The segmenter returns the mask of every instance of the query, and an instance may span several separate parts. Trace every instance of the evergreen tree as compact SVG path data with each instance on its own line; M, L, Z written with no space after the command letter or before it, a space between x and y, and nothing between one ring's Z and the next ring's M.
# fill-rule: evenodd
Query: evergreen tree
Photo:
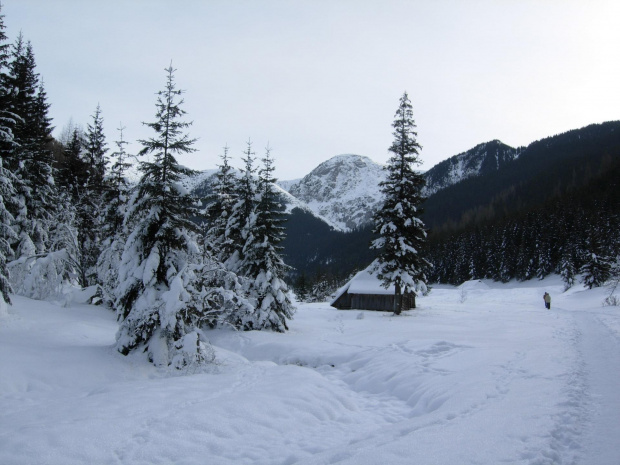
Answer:
M256 303L256 310L251 327L243 329L269 329L281 332L287 329L286 320L292 318L294 311L291 294L283 278L289 268L283 261L280 254L282 249L279 245L284 237L282 210L272 186L276 180L273 176L274 166L269 147L263 160L263 168L259 171L258 200L254 213L250 215L249 227L246 234L239 271L247 280L247 291L249 295Z
M80 254L80 280L83 287L95 284L97 273L96 266L101 250L103 238L102 227L103 196L107 187L105 177L108 161L106 155L107 150L103 126L103 120L99 104L94 114L92 124L89 124L83 143L83 147L78 156L79 160L78 165L85 167L85 172L81 174L83 187L76 200L78 208L78 230Z
M423 223L419 218L422 212L420 207L424 199L420 193L426 182L421 174L414 171L412 165L421 163L418 156L421 147L418 143L412 109L407 93L403 93L393 124L395 138L389 150L393 154L386 167L387 173L386 180L380 184L385 200L383 206L374 216L375 227L374 231L378 236L371 246L380 250L374 269L386 288L391 285L395 286L394 312L400 314L402 307L402 294L408 291L427 291L425 273L430 264L421 254L427 236Z
M105 189L104 182L108 160L106 154L108 150L103 129L103 119L100 106L98 104L93 117L93 124L89 124L86 135L86 143L84 156L88 165L89 190L100 197Z
M58 176L58 182L64 193L65 205L70 204L73 211L71 228L75 228L77 236L77 247L76 254L72 257L78 265L79 286L85 287L93 283L95 271L93 267L95 259L91 253L95 246L96 226L94 220L96 205L89 188L89 165L85 157L86 140L81 130L75 128L70 141L63 154L63 159L59 165Z
M32 113L28 122L30 126L29 139L21 142L21 160L19 173L24 187L25 220L21 232L32 245L36 254L45 254L49 249L49 231L53 226L52 222L58 203L58 197L53 166L54 161L52 152L49 148L49 144L52 139L51 133L53 129L48 114L49 106L43 84L41 83L36 94Z
M306 301L308 294L308 285L307 278L305 272L302 272L296 279L294 285L294 291L296 295L298 300L302 302Z
M49 148L52 137L51 119L48 115L49 105L43 83L39 80L32 45L24 42L21 33L12 49L11 58L6 80L11 90L4 101L13 114L18 115L13 130L15 144L12 150L5 150L7 164L15 174L14 181L16 200L13 205L14 228L18 239L12 244L15 260L10 263L12 285L16 292L35 298L49 298L60 293L60 279L70 276L70 272L65 273L67 260L63 252L56 253L52 248L52 230L61 227L56 223L59 200L53 165L53 154Z
M102 240L101 245L102 251L98 258L97 265L97 275L101 290L100 298L109 305L113 307L115 297L114 293L118 285L118 269L120 265L125 238L123 234L123 222L127 209L127 205L130 189L126 176L127 171L132 166L127 161L128 157L125 146L129 143L123 137L124 126L119 128L119 140L115 142L117 149L112 155L115 160L111 167L103 197L101 220L101 234Z
M110 168L110 172L104 187L102 207L103 212L101 220L103 244L107 245L117 237L122 231L123 222L130 188L127 178L127 172L131 168L132 164L128 162L129 156L126 151L126 146L128 142L124 140L124 136L123 132L125 128L121 125L118 129L119 133L119 139L115 142L117 149L112 155L114 162Z
M229 235L228 222L232 212L236 199L236 190L235 186L236 178L233 167L230 166L228 153L229 149L226 145L221 156L222 163L218 166L218 170L213 188L213 194L209 200L209 204L207 208L207 231L205 235L205 249L217 260L223 263L234 254L235 243Z
M24 43L21 33L13 47L8 80L12 89L7 102L11 112L20 116L14 127L15 148L8 160L7 167L17 174L15 187L18 197L17 210L13 212L18 240L15 245L17 257L28 257L45 252L50 218L50 211L55 205L52 169L51 164L51 153L45 148L51 137L50 119L47 115L48 107L45 92L39 82L39 77L35 70L36 66L33 49L30 43Z
M29 142L28 132L30 128L29 120L34 111L34 102L37 85L37 77L34 70L34 58L31 47L24 43L23 35L20 33L16 41L11 47L6 86L8 90L6 97L6 110L17 116L13 128L14 149L7 158L8 163L5 167L17 173L20 163L21 153L26 150Z
M14 87L10 75L10 65L9 61L11 54L11 46L5 33L4 16L1 12L2 5L0 3L0 157L5 161L3 169L8 169L13 158L17 144L14 138L15 126L19 120L19 116L12 111L12 104L11 100L14 93Z
M192 153L194 140L183 132L192 124L183 121L181 90L177 90L174 79L174 70L171 66L166 69L167 77L165 90L158 92L156 122L144 123L157 134L152 138L140 141L143 146L140 155L153 155L153 161L140 163L141 178L133 193L125 220L126 239L119 271L119 287L117 292L116 307L121 322L117 337L116 348L125 355L133 351L147 353L150 361L157 365L179 368L212 360L213 352L200 328L210 320L202 308L196 304L196 270L193 264L197 263L200 252L195 239L198 228L190 219L197 216L196 200L179 184L181 177L194 173L178 164L176 154Z
M585 262L580 270L582 277L582 281L588 288L599 287L603 285L611 276L611 261L600 244L602 240L597 230L591 230L588 241L588 249L586 253Z
M564 283L564 287L565 291L572 287L574 285L576 272L573 259L569 250L565 250L561 260L560 267L560 275Z
M82 197L86 195L88 179L88 167L86 163L83 159L83 153L85 142L82 131L78 128L74 128L69 143L67 144L63 153L63 158L59 164L57 178L59 187L68 194L73 203L77 204L81 201Z
M256 170L254 164L256 157L252 149L252 143L249 139L247 143L247 148L242 159L244 163L244 168L241 178L237 183L236 193L234 194L235 202L232 207L232 210L227 222L225 235L227 242L227 246L233 253L225 259L224 263L229 270L239 274L243 259L243 250L255 217L254 213L257 201L256 197L258 188L255 176Z
M14 197L13 178L13 174L4 168L2 158L0 158L0 295L5 303L11 304L9 294L13 292L9 277L9 272L7 268L7 262L12 256L11 242L17 239L15 232L12 227L13 217L9 211L7 204Z
M4 15L0 14L0 292L3 302L11 304L9 294L13 291L10 282L7 262L13 255L11 244L17 240L17 236L13 228L14 217L11 213L11 203L15 201L14 174L4 166L5 159L13 153L16 145L14 139L13 131L16 121L16 116L10 110L9 104L10 90L8 79L8 73L9 45L5 34ZM2 7L0 3L0 12Z

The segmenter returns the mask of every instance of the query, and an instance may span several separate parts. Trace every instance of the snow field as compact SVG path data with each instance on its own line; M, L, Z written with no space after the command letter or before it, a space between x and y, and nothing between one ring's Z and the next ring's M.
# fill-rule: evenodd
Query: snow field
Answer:
M617 465L620 461L620 408L617 391L620 368L620 310L600 305L605 291L575 289L562 294L562 284L556 277L539 282L501 284L471 281L458 288L438 286L419 302L419 308L398 317L383 312L338 311L325 304L301 304L288 333L215 331L208 332L219 362L204 372L177 376L112 350L117 325L112 313L102 308L75 303L69 307L17 297L0 322L0 463L5 464L305 464L568 464ZM543 291L552 293L552 310L543 309Z

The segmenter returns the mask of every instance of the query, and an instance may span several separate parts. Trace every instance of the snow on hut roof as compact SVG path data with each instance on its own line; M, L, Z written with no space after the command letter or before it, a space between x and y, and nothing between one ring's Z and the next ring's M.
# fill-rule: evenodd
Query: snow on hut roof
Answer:
M386 289L382 286L382 282L376 276L371 274L369 270L365 268L365 270L358 272L353 278L337 291L333 299L330 304L333 304L341 296L346 292L350 294L361 294L384 295L392 295L396 292L394 286L392 285Z

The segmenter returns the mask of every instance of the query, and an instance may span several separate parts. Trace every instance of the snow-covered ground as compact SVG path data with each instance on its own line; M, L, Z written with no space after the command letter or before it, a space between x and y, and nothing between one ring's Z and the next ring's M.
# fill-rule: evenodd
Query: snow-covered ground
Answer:
M124 357L111 349L117 325L111 311L76 303L68 307L16 297L8 313L0 316L0 465L136 464L347 464L354 465L373 464L563 464L620 465L620 308L600 306L606 291L576 288L562 294L562 283L556 278L504 285L487 282L468 282L459 288L436 287L429 296L419 299L419 308L397 317L385 313L335 310L324 304L301 305L288 333L215 331L209 333L220 363L207 372L174 377L135 359ZM542 297L545 290L552 294L552 310L545 310Z

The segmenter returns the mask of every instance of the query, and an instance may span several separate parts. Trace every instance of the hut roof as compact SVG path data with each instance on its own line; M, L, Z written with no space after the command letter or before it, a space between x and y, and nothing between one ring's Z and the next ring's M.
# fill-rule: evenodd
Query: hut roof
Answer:
M337 291L330 305L334 304L345 292L352 294L392 295L396 292L394 286L392 285L386 289L382 285L381 281L367 269L357 273L354 277Z

